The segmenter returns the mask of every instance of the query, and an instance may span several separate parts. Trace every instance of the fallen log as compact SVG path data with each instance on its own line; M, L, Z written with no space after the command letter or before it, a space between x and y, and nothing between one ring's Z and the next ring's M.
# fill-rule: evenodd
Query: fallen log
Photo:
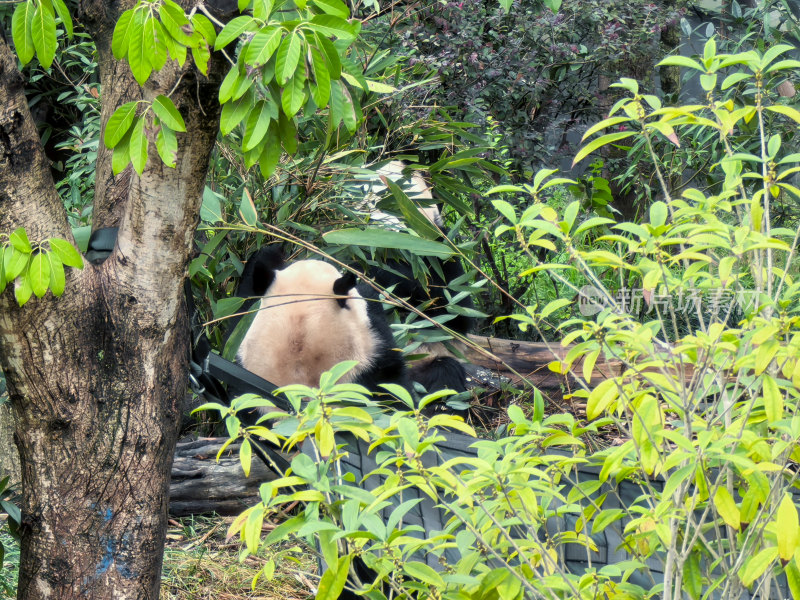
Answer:
M551 370L548 366L551 362L564 359L574 345L563 346L558 342L531 342L474 335L469 335L470 344L464 343L456 344L459 350L468 362L488 369L517 383L523 378L546 394L552 396L571 392L581 387L572 375L562 375ZM620 359L606 359L600 355L593 368L590 385L594 386L607 378L617 376L624 372L625 366ZM683 373L683 380L686 384L691 381L694 372L690 366L685 366ZM573 362L572 371L582 375L583 362L582 358Z
M252 459L250 477L245 477L239 458L240 442L229 445L218 463L215 457L228 438L200 438L181 440L177 446L171 475L170 496L170 514L177 516L215 512L224 515L236 515L259 500L259 487L264 482L278 477L255 454Z

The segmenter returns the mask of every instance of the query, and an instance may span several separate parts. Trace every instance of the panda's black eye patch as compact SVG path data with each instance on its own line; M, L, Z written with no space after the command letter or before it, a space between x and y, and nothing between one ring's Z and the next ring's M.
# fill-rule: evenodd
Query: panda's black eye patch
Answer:
M336 280L333 285L333 294L339 296L348 296L349 291L356 286L356 278L354 274L350 272L348 272ZM349 309L347 302L347 298L337 298L336 300L340 307L344 309Z

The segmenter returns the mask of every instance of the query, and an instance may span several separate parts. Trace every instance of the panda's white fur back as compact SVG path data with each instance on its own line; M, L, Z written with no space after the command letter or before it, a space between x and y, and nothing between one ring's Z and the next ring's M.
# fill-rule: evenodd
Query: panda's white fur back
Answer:
M341 307L333 296L333 284L341 276L331 264L315 260L301 260L293 263L284 269L275 272L275 279L260 302L260 308L238 352L238 359L246 369L279 386L297 383L318 387L320 374L343 360L356 360L361 364L348 374L350 382L370 367L378 345L369 323L366 302L355 288L350 289L346 307Z

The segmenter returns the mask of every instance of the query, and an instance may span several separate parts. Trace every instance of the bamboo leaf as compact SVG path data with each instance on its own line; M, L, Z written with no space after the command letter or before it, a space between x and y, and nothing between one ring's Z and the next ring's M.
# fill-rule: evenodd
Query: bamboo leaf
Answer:
M244 188L240 202L239 213L245 224L252 227L258 224L258 215L251 197L248 191Z
M423 239L410 234L374 228L365 229L347 228L322 234L325 241L330 244L347 245L375 248L385 248L409 250L421 256L433 256L444 258L453 255L453 251L447 246L439 242Z

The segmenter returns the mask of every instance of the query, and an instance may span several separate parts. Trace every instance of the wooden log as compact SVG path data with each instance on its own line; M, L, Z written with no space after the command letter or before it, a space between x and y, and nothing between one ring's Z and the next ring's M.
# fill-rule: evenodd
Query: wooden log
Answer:
M548 394L572 391L580 387L573 376L560 374L550 370L548 365L554 361L564 359L573 346L563 346L557 342L530 342L474 335L468 335L471 344L459 343L457 347L467 361L509 377L517 383L522 378ZM625 371L625 366L620 359L606 359L601 356L595 363L590 383L593 386L610 377L618 376ZM694 373L692 368L687 366L682 374L685 383L690 382ZM572 369L575 373L582 374L583 358L573 362Z
M215 461L217 453L228 438L200 438L198 439L181 440L178 444L172 469L170 491L170 514L177 516L214 512L224 515L233 515L238 514L259 500L259 486L265 481L274 479L278 476L253 454L250 476L246 478L239 460L239 443L231 444L225 451L219 462Z

